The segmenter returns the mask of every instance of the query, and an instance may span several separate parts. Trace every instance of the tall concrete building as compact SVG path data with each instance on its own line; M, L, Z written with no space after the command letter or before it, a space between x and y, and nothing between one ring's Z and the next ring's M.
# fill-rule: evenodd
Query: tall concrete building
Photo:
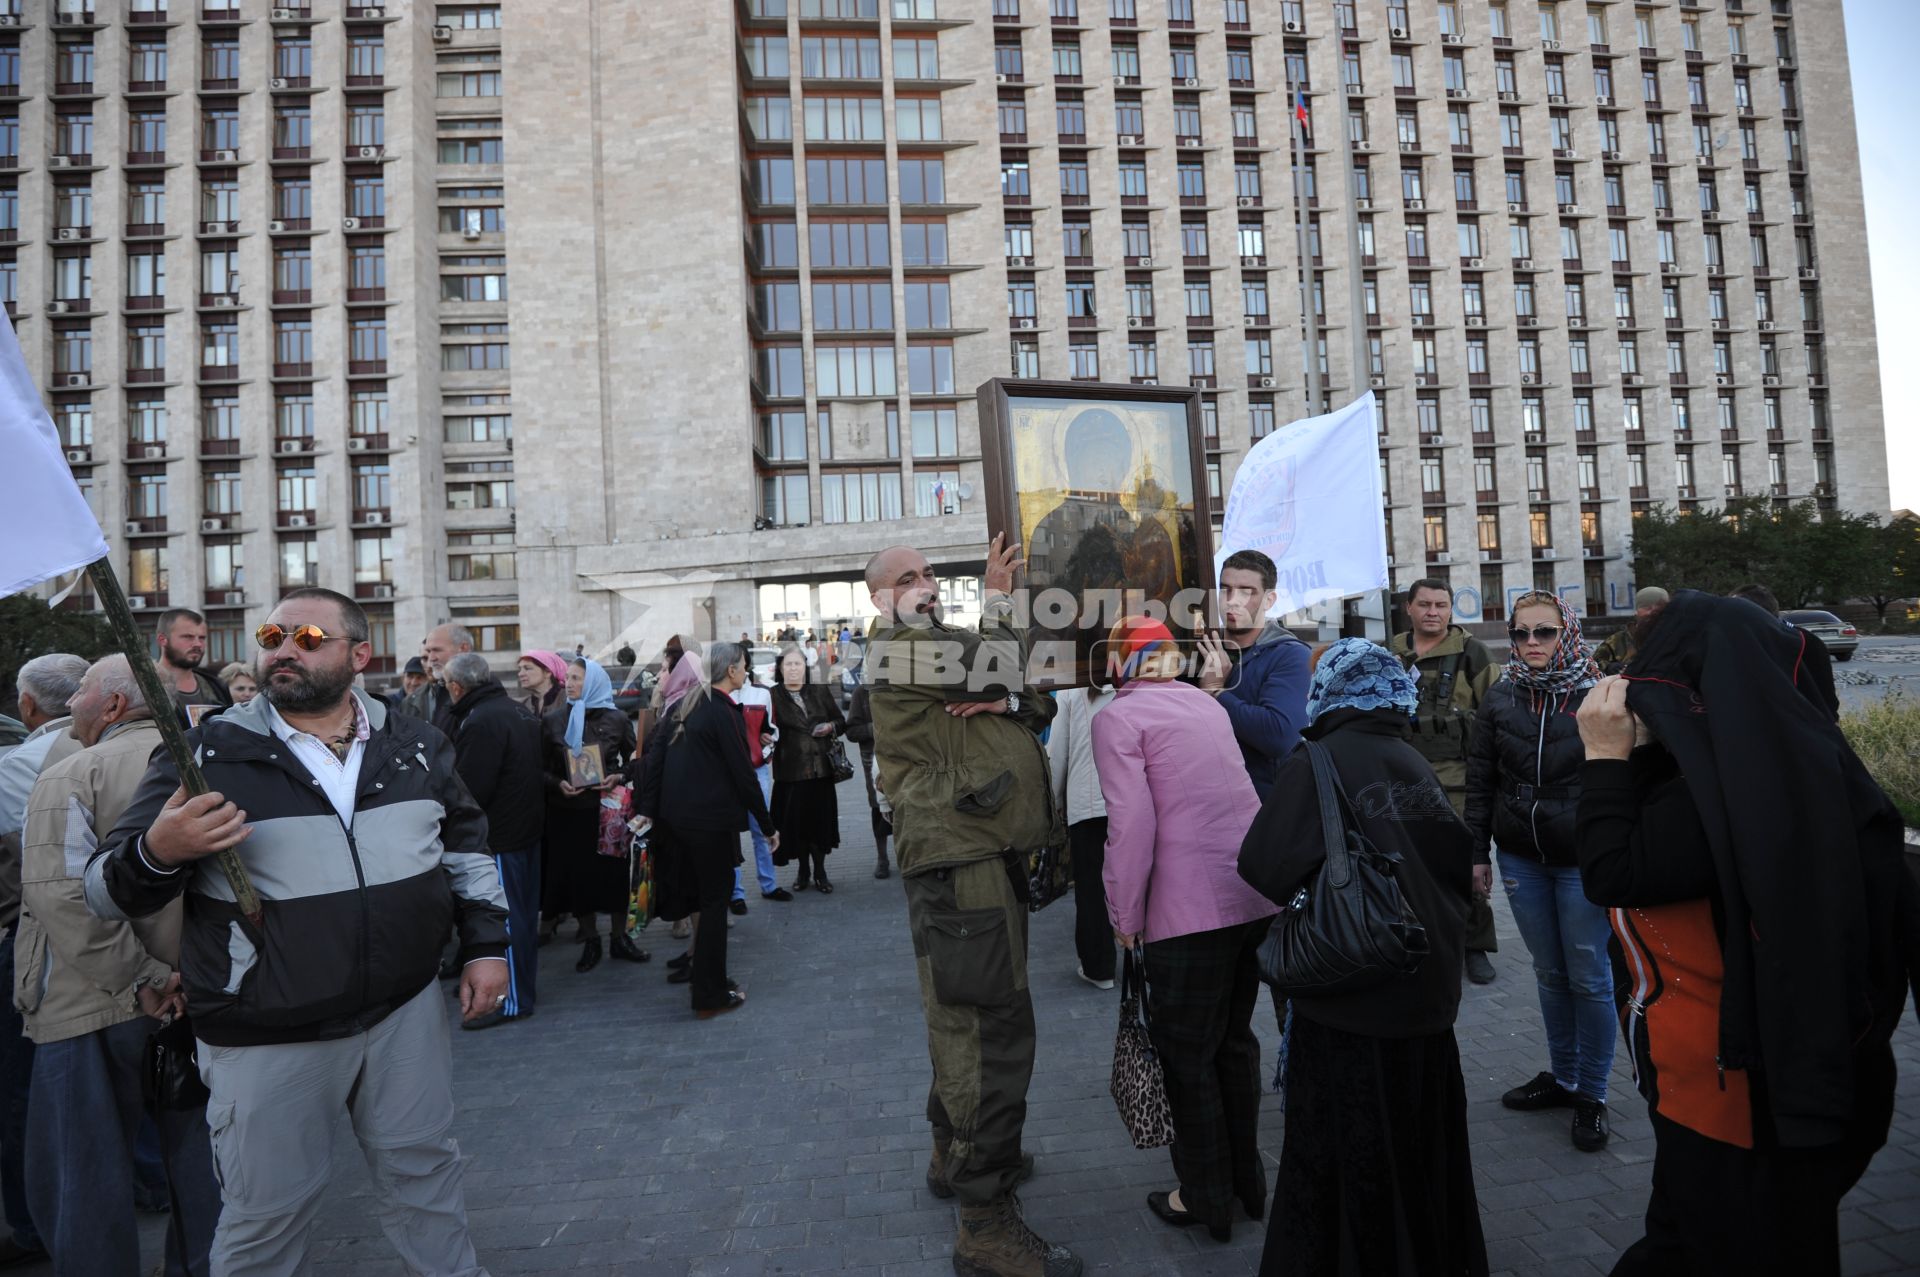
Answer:
M1496 619L1515 590L1550 585L1594 613L1626 606L1633 516L1657 503L1703 508L1740 495L1884 511L1886 468L1855 128L1838 0L755 0L670 7L563 0L273 6L238 0L0 0L0 280L73 461L144 604L208 606L222 658L285 586L315 580L352 589L373 611L388 668L436 621L461 620L501 658L524 646L651 647L671 632L728 637L861 615L860 566L881 544L915 543L954 577L951 603L963 613L986 535L974 387L994 375L1199 386L1216 502L1251 443L1308 410L1307 296L1326 403L1375 391L1395 579L1447 576L1465 616ZM1304 163L1289 146L1304 110Z

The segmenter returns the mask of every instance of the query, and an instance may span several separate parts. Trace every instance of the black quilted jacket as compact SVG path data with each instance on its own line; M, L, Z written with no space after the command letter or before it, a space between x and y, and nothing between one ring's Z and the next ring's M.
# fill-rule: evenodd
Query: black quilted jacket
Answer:
M1504 853L1520 854L1553 866L1576 866L1574 830L1580 770L1585 755L1574 717L1587 692L1583 689L1560 697L1537 697L1504 677L1490 687L1480 707L1468 754L1465 819L1483 859L1491 841Z

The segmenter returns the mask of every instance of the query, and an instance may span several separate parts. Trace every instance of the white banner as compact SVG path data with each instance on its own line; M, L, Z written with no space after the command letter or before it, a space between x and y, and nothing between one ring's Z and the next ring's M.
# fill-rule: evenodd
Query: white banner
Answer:
M1332 413L1293 422L1255 443L1237 470L1226 507L1215 569L1237 550L1258 550L1272 559L1278 570L1278 601L1269 616L1280 616L1328 599L1361 594L1389 585L1374 398L1371 390L1355 402Z
M0 466L4 466L4 496L0 496L0 598L17 593L44 581L76 570L108 555L108 544L62 453L56 430L30 377L12 325L0 320Z

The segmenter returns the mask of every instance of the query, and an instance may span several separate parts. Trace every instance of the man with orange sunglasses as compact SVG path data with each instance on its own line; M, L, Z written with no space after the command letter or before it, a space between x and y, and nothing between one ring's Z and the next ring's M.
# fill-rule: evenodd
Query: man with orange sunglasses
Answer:
M167 754L157 755L128 809L87 866L88 907L107 919L145 917L185 894L181 968L202 1071L211 1092L207 1115L224 1201L211 1266L226 1277L289 1274L303 1269L313 1220L331 1174L331 1130L347 1112L385 1197L376 1214L409 1271L445 1277L481 1275L468 1233L453 1117L449 1029L435 978L446 935L459 929L462 1017L472 1021L502 1006L508 984L506 907L483 816L454 770L454 749L443 734L352 687L372 656L367 617L351 598L310 587L288 593L257 632L259 697L197 727L190 739L212 792L189 799ZM262 898L258 922L244 915L211 855L227 848L239 854Z

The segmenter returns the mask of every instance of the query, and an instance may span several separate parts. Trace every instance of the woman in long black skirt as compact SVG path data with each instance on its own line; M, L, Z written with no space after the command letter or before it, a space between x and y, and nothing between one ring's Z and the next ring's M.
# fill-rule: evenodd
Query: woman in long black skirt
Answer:
M568 701L549 710L542 719L547 790L545 837L548 853L549 886L543 891L543 908L550 913L576 915L584 947L575 968L584 973L602 960L602 946L596 916L609 915L611 953L624 961L645 962L648 955L625 935L630 876L627 858L598 854L601 788L577 788L571 783L569 761L591 744L599 748L602 772L610 784L619 782L635 743L635 726L614 704L609 676L595 661L583 658L569 661L567 676Z
M1485 1277L1488 1266L1473 1185L1463 1082L1453 1028L1460 995L1467 913L1472 891L1472 840L1430 767L1408 740L1416 686L1391 653L1363 639L1342 639L1317 653L1304 738L1324 748L1354 805L1344 818L1382 851L1399 855L1396 881L1425 930L1430 950L1416 971L1348 995L1292 997L1293 1033L1286 1077L1286 1127L1274 1207L1260 1268L1261 1277ZM1303 749L1287 758L1241 849L1240 874L1270 900L1285 905L1326 863L1312 762Z
M807 666L801 649L791 646L781 652L776 667L776 684L771 694L778 737L773 762L772 820L784 839L774 857L777 864L791 857L798 865L795 892L812 886L827 895L834 889L825 872L825 859L839 843L837 799L829 751L833 739L846 731L846 721L825 686L807 681Z

